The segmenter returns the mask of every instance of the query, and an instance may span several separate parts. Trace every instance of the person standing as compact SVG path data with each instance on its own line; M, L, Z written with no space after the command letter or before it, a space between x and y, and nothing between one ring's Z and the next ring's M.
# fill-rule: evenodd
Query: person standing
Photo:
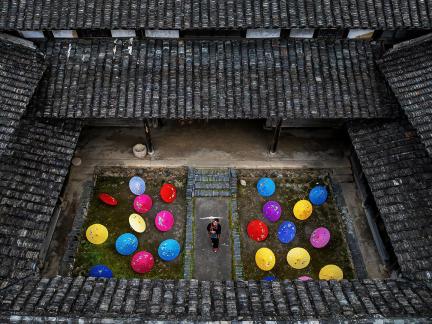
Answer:
M209 223L207 227L208 235L211 240L212 244L213 252L217 253L219 246L219 241L221 233L221 226L219 223L219 219L215 218L211 223Z

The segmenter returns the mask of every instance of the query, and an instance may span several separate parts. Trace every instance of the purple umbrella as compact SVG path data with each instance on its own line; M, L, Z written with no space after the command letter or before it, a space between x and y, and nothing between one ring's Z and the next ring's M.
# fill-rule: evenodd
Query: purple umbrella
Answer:
M313 247L317 248L321 248L325 247L328 243L330 239L330 233L328 229L324 227L320 227L315 229L312 233L310 237L310 242Z
M282 209L279 203L275 201L269 201L263 205L263 216L269 220L269 221L274 222L278 221L281 215Z

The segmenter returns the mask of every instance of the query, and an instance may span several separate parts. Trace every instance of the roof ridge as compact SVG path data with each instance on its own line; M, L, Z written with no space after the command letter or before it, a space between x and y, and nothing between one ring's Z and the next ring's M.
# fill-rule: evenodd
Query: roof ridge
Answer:
M409 47L415 46L428 41L432 41L432 33L430 33L416 38L407 40L396 44L391 49L386 52L386 56L388 54L393 54L391 53L397 52L406 48Z
M38 49L36 45L32 42L26 39L17 37L12 35L1 33L0 34L0 40L1 40L23 46L31 49L36 50Z

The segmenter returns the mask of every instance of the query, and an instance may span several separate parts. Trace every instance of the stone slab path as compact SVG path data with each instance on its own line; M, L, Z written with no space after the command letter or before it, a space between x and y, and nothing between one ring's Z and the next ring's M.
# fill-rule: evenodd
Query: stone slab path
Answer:
M219 198L213 197L211 198L195 198L194 204L195 230L194 278L200 280L232 280L232 255L229 220L229 213L230 207L229 202L229 198ZM219 250L217 253L213 253L211 242L207 234L207 226L211 221L210 216L219 218L222 228Z

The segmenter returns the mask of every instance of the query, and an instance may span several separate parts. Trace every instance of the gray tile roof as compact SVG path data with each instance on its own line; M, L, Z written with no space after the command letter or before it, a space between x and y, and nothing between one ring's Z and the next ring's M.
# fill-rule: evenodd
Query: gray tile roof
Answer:
M311 320L315 319L336 321L349 320L396 318L430 318L432 314L432 282L389 280L295 281L272 282L240 281L212 282L192 280L178 280L104 279L77 277L55 277L53 278L37 278L19 282L0 292L0 315L6 320L11 314L16 321L20 316L51 316L51 319L81 318L98 322L103 318L120 319L131 321L156 320L256 320ZM26 318L31 322L31 317Z
M387 80L404 111L420 136L428 151L432 156L432 34L403 43L391 50L387 52L379 62L380 67L385 75Z
M31 0L3 1L0 13L0 29L13 29L24 30L94 28L116 29L121 28L158 28L173 29L238 28L277 27L285 28L298 27L354 27L384 29L409 28L432 28L432 6L429 0L329 0L320 1L300 0L245 0L241 1L225 0L149 0L142 1L134 0L71 0L67 1Z
M349 129L350 136L384 223L402 271L405 277L420 279L432 279L432 170L432 161L412 126L405 119L393 122L383 123L362 123L352 125Z
M0 159L0 281L5 278L22 278L28 275L36 273L39 255L44 242L55 206L69 168L70 162L78 137L80 128L77 122L57 121L43 121L22 119L19 128L12 137L8 149Z
M19 121L24 113L28 104L45 69L44 58L41 52L34 47L26 46L17 42L14 38L0 34L0 156L4 153L6 149L11 137L19 124Z
M225 41L177 40L99 40L67 40L45 43L41 47L46 53L50 64L35 97L34 104L41 116L48 117L104 118L147 117L188 118L264 118L277 116L287 118L356 118L395 117L399 108L376 69L374 61L375 47L368 42L358 41L290 40L229 40Z

